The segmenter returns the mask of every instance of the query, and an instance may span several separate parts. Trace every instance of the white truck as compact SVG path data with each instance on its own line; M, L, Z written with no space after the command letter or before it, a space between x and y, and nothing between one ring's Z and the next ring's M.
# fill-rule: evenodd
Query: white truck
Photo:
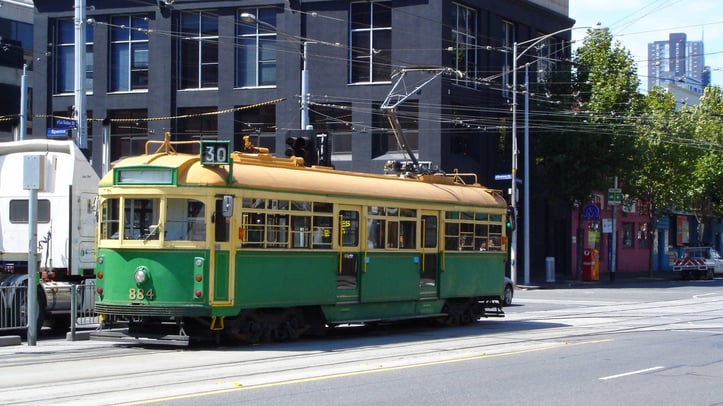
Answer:
M681 279L688 279L692 278L699 279L705 278L710 279L717 275L723 274L723 259L717 251L711 247L687 247L683 249L682 255L673 262L673 271L680 274Z
M29 223L29 193L24 184L24 162L27 155L39 156L41 173L40 178L40 187L37 192L37 245L36 250L41 289L38 289L38 325L48 320L58 329L67 328L70 319L71 285L93 284L95 263L94 236L96 220L95 205L99 177L81 151L72 140L35 139L0 143L0 253L0 330L27 326L24 301L25 290L18 287L27 287L30 232ZM79 304L93 307L87 301L94 297L80 298Z

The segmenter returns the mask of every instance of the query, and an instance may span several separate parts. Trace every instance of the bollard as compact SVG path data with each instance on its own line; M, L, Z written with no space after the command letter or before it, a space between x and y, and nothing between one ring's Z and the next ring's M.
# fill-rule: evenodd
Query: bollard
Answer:
M549 283L554 283L555 281L555 258L553 257L546 257L545 262L546 260L546 282Z

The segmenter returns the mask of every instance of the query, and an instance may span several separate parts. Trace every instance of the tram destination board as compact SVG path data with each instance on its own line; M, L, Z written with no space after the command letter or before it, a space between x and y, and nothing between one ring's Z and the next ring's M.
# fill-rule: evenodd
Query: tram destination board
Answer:
M230 152L230 141L208 140L202 140L201 143L200 153L201 165L226 165L230 164L231 155Z

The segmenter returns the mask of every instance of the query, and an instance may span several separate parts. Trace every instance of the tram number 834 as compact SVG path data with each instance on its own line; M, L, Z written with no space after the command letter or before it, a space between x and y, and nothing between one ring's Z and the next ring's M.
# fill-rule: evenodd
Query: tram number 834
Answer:
M152 288L146 291L141 288L130 288L128 296L129 300L139 300L137 301L146 300L153 300L155 295Z

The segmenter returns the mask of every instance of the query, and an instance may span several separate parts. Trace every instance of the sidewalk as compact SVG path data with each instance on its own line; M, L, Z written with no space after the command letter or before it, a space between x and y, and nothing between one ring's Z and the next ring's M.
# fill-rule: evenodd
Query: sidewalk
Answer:
M537 278L531 278L529 285L525 285L521 277L517 282L517 287L521 289L559 289L568 288L628 286L631 284L641 283L660 282L679 280L679 276L670 271L660 271L651 273L644 271L642 272L616 272L613 279L610 273L606 272L600 273L598 280L586 280L578 279L570 275L556 275L554 282L547 282L546 280Z

